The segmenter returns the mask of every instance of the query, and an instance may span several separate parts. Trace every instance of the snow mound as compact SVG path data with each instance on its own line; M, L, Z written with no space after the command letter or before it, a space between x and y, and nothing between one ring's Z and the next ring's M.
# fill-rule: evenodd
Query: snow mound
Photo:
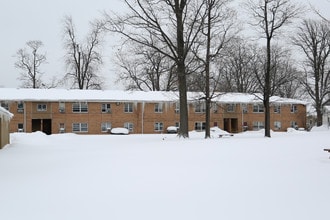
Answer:
M317 131L329 131L329 127L327 125L323 125L318 127L316 126L312 127L311 131L314 131L312 132Z
M125 128L112 128L111 130L111 134L126 135L130 134L129 133L129 130Z

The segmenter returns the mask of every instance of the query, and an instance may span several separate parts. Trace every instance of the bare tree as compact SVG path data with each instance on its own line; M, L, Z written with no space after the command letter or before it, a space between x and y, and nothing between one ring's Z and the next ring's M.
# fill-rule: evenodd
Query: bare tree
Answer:
M136 0L134 5L131 1L125 0L126 5L128 6L129 12L123 16L113 16L107 15L108 27L109 31L120 34L124 38L153 49L161 54L165 55L175 63L178 83L180 106L180 123L179 136L184 138L189 137L188 130L187 86L186 58L191 49L192 44L198 35L202 24L198 20L200 11L203 4L202 0L198 1L176 0Z
M101 52L102 46L103 28L103 24L99 22L92 23L92 29L84 42L78 42L75 27L73 21L71 17L67 16L64 20L64 47L66 51L66 63L68 71L69 72L65 75L65 79L72 80L72 87L75 87L79 89L101 89L103 84L102 79L98 72L103 62Z
M15 64L15 67L21 70L21 75L19 78L23 83L23 87L28 88L38 88L42 87L42 84L41 77L43 73L41 72L40 67L42 64L46 63L46 57L45 53L39 53L39 49L43 46L43 42L36 40L32 41L28 41L26 44L28 48L19 49L16 54L17 60Z
M300 12L300 8L289 0L248 0L246 6L250 11L253 16L255 23L251 24L261 30L263 36L266 40L266 64L264 82L262 83L263 91L263 102L265 109L265 137L271 137L270 130L270 106L271 84L271 43L275 36L279 33L280 29L291 22L293 18L297 17Z
M224 52L226 55L222 57L221 64L218 69L219 69L221 78L221 84L220 89L224 92L234 92L249 93L258 92L259 86L255 73L259 72L260 66L260 53L259 49L256 45L250 44L247 40L240 38L236 38L231 41L229 45L227 45Z
M292 59L291 52L289 49L282 47L278 45L272 45L271 61L270 84L270 96L278 95L283 97L292 98L297 98L297 93L302 90L299 90L300 86L301 73L294 64L295 61ZM267 61L264 57L266 57L266 49L262 47L259 51L259 63L260 67L256 68L255 75L258 82L259 88L255 91L262 92L263 90L263 83L265 80L265 76L264 72L266 71Z
M293 43L300 48L303 53L306 57L304 64L305 77L302 82L307 92L311 98L313 100L317 115L317 126L322 126L322 110L324 106L330 102L329 98L330 90L330 67L329 63L330 45L330 30L328 22L313 20L304 20L299 28L298 33L293 38Z
M117 60L116 64L120 67L118 81L123 82L126 86L126 90L138 90L163 91L178 90L177 83L175 64L166 56L148 47L142 46L133 42L129 43L128 42L124 45L124 48L121 48L116 55Z
M210 113L212 100L214 97L218 82L215 70L212 66L219 61L224 47L231 40L235 33L230 30L234 30L235 18L235 11L230 8L229 5L230 1L226 0L205 0L203 9L205 10L201 12L201 18L203 26L200 36L196 41L194 45L193 52L197 59L197 61L201 63L201 68L200 73L197 74L197 83L202 86L198 89L204 92L204 97L200 98L205 100L205 138L210 138Z

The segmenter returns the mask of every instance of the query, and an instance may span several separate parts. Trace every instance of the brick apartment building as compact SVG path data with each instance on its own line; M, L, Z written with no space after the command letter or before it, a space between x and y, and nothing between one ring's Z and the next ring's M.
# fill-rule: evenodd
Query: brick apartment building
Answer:
M131 133L145 134L166 132L167 126L179 126L179 111L178 94L174 92L158 92L98 90L32 89L14 89L0 88L0 98L1 106L15 114L10 123L10 132L27 132L42 131L48 134L52 134L69 132L87 134L107 134L113 127L124 127L129 129ZM215 126L232 133L241 132L245 130L258 130L264 128L264 110L261 99L255 94L227 93L218 95L213 101L211 112L211 126ZM285 131L289 127L306 127L306 103L302 101L277 97L271 97L271 129L275 131ZM202 131L205 126L205 104L201 102L199 93L188 93L189 130L195 130Z

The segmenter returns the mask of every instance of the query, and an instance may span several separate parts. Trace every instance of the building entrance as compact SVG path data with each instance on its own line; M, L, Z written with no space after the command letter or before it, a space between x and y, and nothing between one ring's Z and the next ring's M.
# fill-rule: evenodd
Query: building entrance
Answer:
M51 123L51 119L32 119L32 132L39 131L41 131L48 135L52 134Z
M230 133L237 133L238 131L238 119L236 118L224 118L224 130Z

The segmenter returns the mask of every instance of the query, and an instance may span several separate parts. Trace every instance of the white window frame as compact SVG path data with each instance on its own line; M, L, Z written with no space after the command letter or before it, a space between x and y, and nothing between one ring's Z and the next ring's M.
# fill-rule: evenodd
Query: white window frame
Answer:
M253 130L256 131L263 129L264 129L264 122L262 121L254 121L253 124Z
M131 102L126 102L128 103L124 103L124 112L127 113L133 113L133 103Z
M180 104L181 103L177 102L175 104L175 113L178 114L180 113Z
M102 122L101 125L101 132L109 132L110 131L112 127L110 122Z
M254 104L253 107L253 113L264 113L264 105L262 104Z
M59 126L59 133L65 133L65 123L60 123Z
M163 122L155 122L154 125L154 131L158 132L162 132L164 127Z
M59 102L59 112L64 113L65 111L65 102Z
M206 103L204 102L196 102L194 105L195 113L205 113L206 111Z
M43 103L39 103L38 105L37 103L37 111L39 112L43 112L47 111L47 104Z
M18 102L17 105L17 112L21 113L24 112L24 103L22 102Z
M124 128L128 129L130 133L133 132L134 126L134 124L130 122L125 122L124 124Z
M274 107L274 113L280 114L281 112L281 105L279 104L275 104Z
M297 129L298 127L298 123L295 121L290 121L290 127L293 128Z
M235 104L229 103L230 104L226 104L226 111L229 112L235 112L236 106Z
M104 113L111 113L111 104L109 103L102 103L101 106L101 112Z
M290 109L291 113L297 113L298 111L298 106L296 104L292 104L291 107L291 111Z
M163 103L155 103L154 106L154 112L157 113L163 113Z
M218 103L214 102L213 101L212 106L213 113L219 113L219 109L217 104Z
M24 132L24 123L18 123L17 126L18 132Z
M241 103L242 113L248 113L248 108L247 104L243 103L242 105Z
M277 130L281 130L282 126L282 123L279 121L274 121L274 129Z
M72 123L72 132L79 133L84 133L88 132L88 123Z
M75 113L88 113L88 103L86 102L74 102L76 103L72 103L72 112Z
M195 126L194 124L195 128L195 130L198 131L205 131L206 125L206 123L204 122L198 121L200 122L195 122Z

